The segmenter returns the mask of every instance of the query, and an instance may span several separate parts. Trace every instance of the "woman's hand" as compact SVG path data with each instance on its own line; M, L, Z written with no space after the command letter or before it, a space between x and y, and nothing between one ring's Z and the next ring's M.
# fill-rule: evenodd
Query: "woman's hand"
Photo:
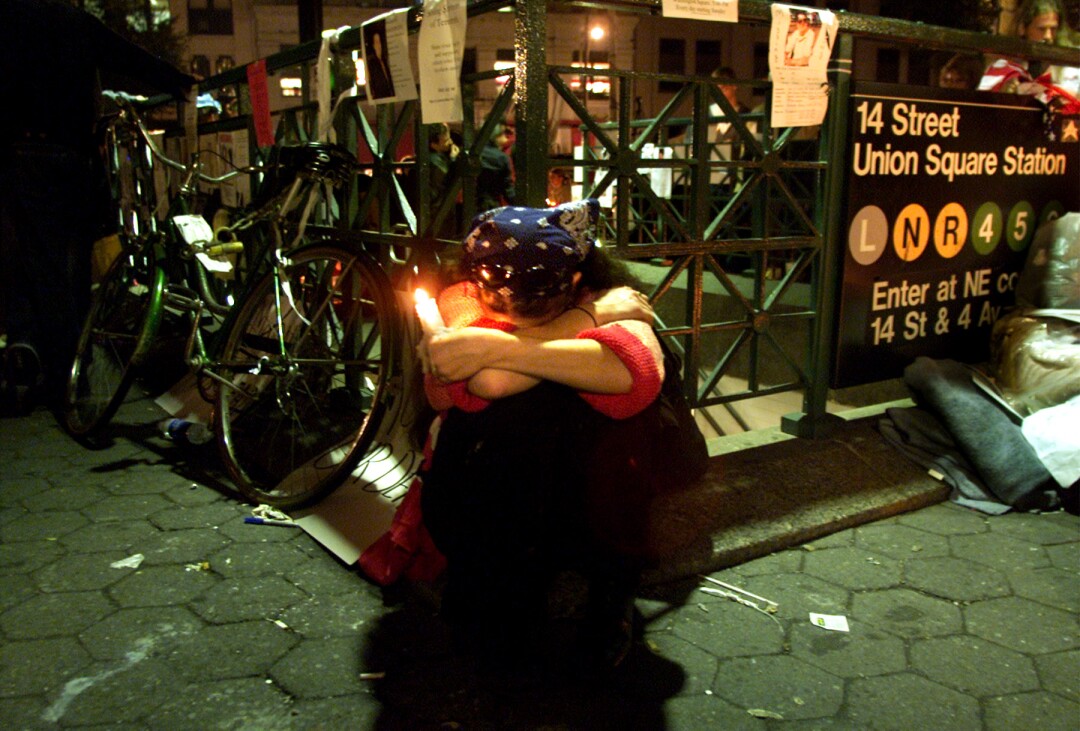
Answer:
M601 292L590 302L580 304L594 316L598 326L621 320L638 320L651 325L654 318L654 312L646 296L630 287L620 286Z
M494 361L500 349L514 342L513 336L496 329L468 327L454 330L447 329L423 338L417 347L417 353L420 358L425 373L430 373L443 382L461 381L471 377Z

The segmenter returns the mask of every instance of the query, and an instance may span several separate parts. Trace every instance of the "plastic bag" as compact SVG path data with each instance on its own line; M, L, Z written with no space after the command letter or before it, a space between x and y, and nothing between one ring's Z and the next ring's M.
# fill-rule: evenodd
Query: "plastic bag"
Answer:
M1068 213L1043 225L1037 230L1028 253L1028 257L1017 284L1016 297L1018 305L1040 308L1080 309L1080 213Z
M1080 324L1053 317L1041 317L1019 312L1000 319L994 326L991 337L991 354L996 382L1004 397L1019 414L1026 416L1043 408L1061 404L1080 393Z

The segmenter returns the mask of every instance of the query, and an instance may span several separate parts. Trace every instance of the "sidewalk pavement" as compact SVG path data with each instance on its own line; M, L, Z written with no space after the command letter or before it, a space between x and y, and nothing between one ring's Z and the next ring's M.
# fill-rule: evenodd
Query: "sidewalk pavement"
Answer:
M100 451L88 451L65 436L45 410L0 423L0 729L402 729L622 730L793 729L1077 730L1080 725L1080 518L1064 513L989 517L943 502L942 488L896 454L874 431L872 418L855 419L824 440L784 440L716 456L708 481L657 511L657 535L670 543L669 559L651 572L637 602L645 632L626 662L606 678L589 677L554 663L542 675L493 672L453 645L437 615L428 586L383 592L296 528L244 524L250 508L230 492L212 447L185 448L163 440L155 431L162 412L146 400L126 404L114 424L115 443ZM833 631L812 624L809 613L843 616L850 631ZM700 579L703 572L737 590ZM141 564L116 564L139 553Z

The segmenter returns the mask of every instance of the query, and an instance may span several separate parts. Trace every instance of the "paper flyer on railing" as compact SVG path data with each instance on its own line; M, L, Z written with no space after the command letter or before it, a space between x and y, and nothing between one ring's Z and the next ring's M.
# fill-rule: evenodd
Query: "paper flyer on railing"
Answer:
M738 0L662 0L662 16L672 18L683 18L712 21L727 22L738 22Z
M828 91L827 66L837 31L837 17L829 10L777 4L772 6L772 24L770 34L769 60L773 91L770 123L774 128L821 125L828 107Z
M460 77L464 53L467 16L465 0L425 0L423 18L421 22L418 41L418 57L420 77L421 117L424 124L461 122L463 118L460 82Z
M410 61L406 20L408 9L404 8L383 14L362 24L361 29L368 101L376 104L409 100L417 98L416 85Z

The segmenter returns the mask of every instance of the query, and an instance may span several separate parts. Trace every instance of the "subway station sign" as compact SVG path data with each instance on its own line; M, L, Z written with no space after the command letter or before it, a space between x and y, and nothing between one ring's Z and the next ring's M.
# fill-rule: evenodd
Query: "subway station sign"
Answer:
M843 256L837 344L831 386L837 388L898 377L918 355L975 363L988 357L992 325L1013 305L1016 282L1037 227L1069 211L1080 211L1080 142L1076 119L1048 126L1041 105L1025 97L857 82L851 95L848 191L842 232Z

